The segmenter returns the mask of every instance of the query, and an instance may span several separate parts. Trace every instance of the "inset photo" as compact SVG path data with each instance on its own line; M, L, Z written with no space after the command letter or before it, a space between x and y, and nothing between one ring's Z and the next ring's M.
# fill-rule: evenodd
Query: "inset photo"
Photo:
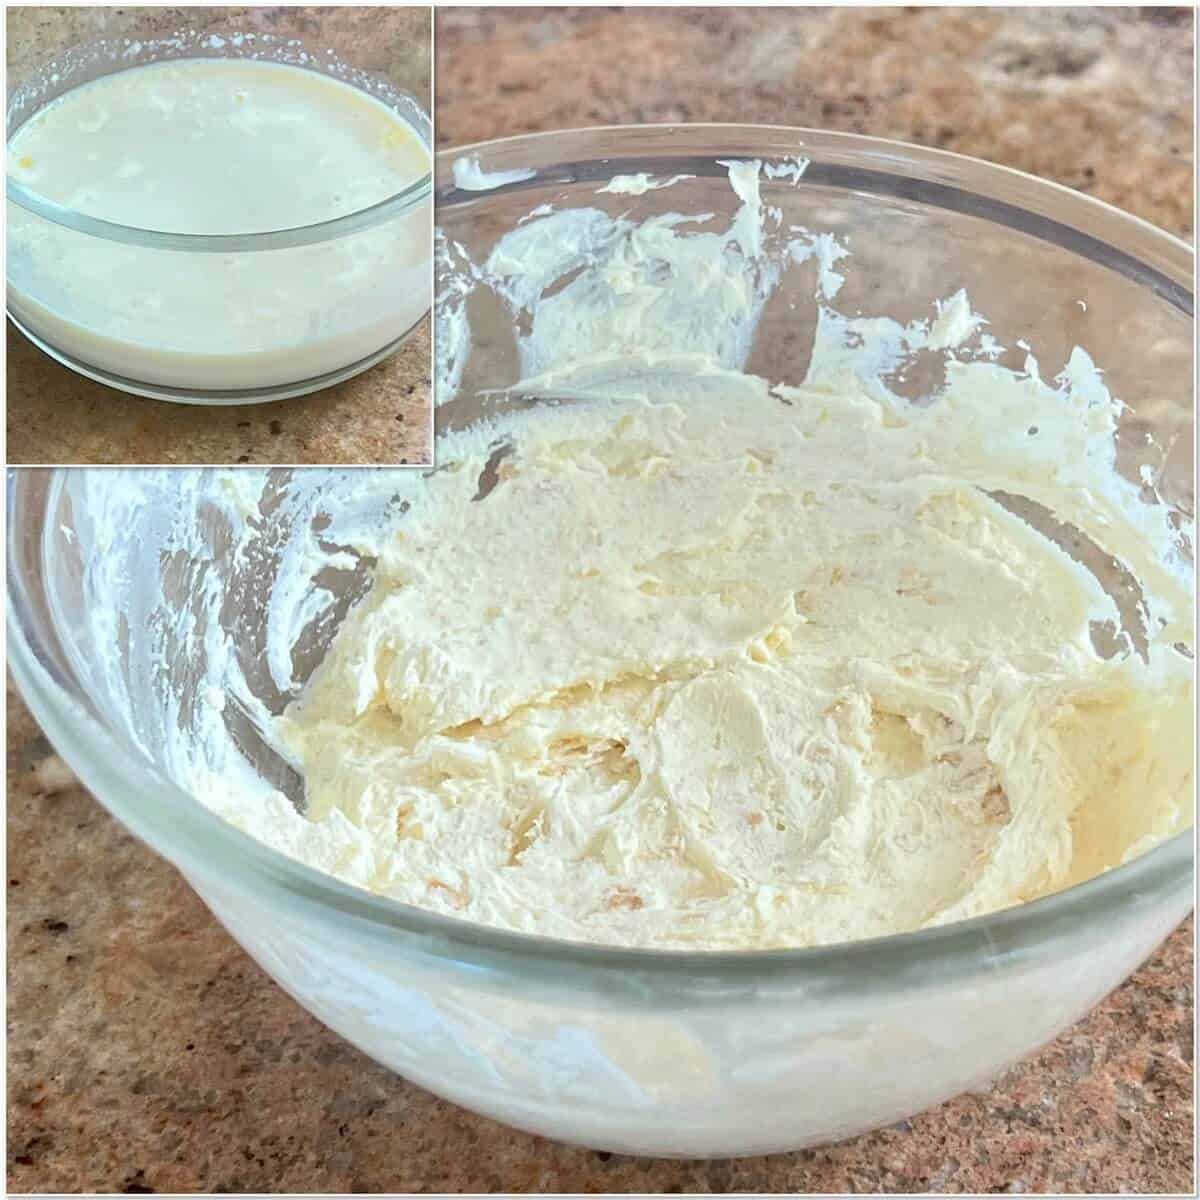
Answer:
M432 460L430 338L432 220L431 11L430 7L18 7L7 9L7 397L9 464L318 465L428 465Z

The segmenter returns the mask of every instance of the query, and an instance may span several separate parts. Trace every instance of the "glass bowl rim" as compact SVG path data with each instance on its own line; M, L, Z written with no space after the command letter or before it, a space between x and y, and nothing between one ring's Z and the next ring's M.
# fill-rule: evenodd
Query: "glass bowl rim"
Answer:
M727 122L663 123L585 126L512 135L439 149L434 156L435 208L474 203L489 196L553 182L576 182L561 175L580 166L608 166L610 157L576 162L560 157L552 165L530 168L528 175L477 189L462 189L452 182L452 164L459 158L508 155L525 148L535 150L556 142L565 156L573 144L605 138L637 143L674 135L773 140L778 144L751 150L693 149L693 153L707 158L800 157L812 160L794 186L812 185L825 160L861 169L863 174L913 181L944 192L957 191L991 203L979 212L959 210L1001 226L997 213L1025 214L1037 227L1020 231L1056 243L1110 267L1125 259L1125 274L1136 282L1153 282L1173 306L1194 317L1195 248L1184 239L1136 215L1069 186L1001 164L939 148L863 134L799 126ZM1156 262L1149 263L1114 240L1127 237L1144 243L1139 249L1156 251ZM1019 188L1020 200L998 200L1002 194ZM1092 234L1086 227L1098 221L1102 231ZM1142 267L1136 278L1127 268L1130 263ZM615 159L626 147L613 147ZM1076 244L1060 242L1065 235Z
M406 120L431 159L430 168L403 189L371 205L321 222L244 234L192 234L142 228L95 217L49 199L6 173L6 198L32 214L60 226L108 241L153 249L200 253L254 252L314 245L367 230L410 211L433 194L433 134ZM412 103L417 112L429 123L425 107L414 94L388 83L389 94ZM181 61L168 57L123 66L102 76L107 77L154 62ZM75 52L103 46L113 39L98 39L71 47ZM219 54L206 57L216 61L257 61ZM363 92L359 84L334 76L327 76ZM300 70L313 70L301 64L284 62Z
M898 156L908 160L906 165L934 164L961 171L971 171L982 178L1002 182L1018 181L1082 208L1103 212L1161 239L1194 259L1195 247L1186 240L1130 212L1070 186L996 162L925 144L853 132L806 126L729 122L653 122L649 123L581 126L508 135L438 149L434 155L435 171L451 168L456 159L564 140L606 136L638 139L642 135L705 133L725 136L740 135L796 139L789 149L803 159L810 156L804 152L817 149L887 156L893 163ZM464 196L481 198L500 188L464 191ZM517 186L540 181L532 176L504 186Z
M910 932L820 946L761 950L681 950L588 943L512 931L430 911L360 889L290 858L222 820L139 756L138 768L158 791L151 804L138 794L130 804L126 768L104 769L100 747L112 744L112 732L55 678L26 634L23 576L14 558L14 527L10 525L8 561L8 622L12 671L30 708L69 762L87 783L107 777L113 788L92 787L120 820L172 862L203 877L205 860L244 864L233 884L270 893L318 916L345 918L366 936L379 938L398 950L404 946L394 935L416 936L421 953L455 962L517 969L530 964L595 981L627 971L686 984L701 979L756 986L781 978L837 978L860 991L901 966L919 964L923 978L964 977L990 968L999 952L1020 953L1052 947L1108 912L1117 913L1130 899L1148 894L1190 897L1195 828L1184 830L1135 859L1051 895L980 916ZM1167 250L1180 288L1190 288L1195 252L1185 242L1139 218L1069 188L981 160L883 139L780 126L712 125L615 126L519 135L445 149L435 154L438 169L458 157L574 134L593 136L684 129L717 133L802 135L812 140L794 148L801 153L833 138L840 147L908 154L946 166L955 174L982 172L996 185L1013 178L1086 214L1098 211ZM14 517L14 471L9 470L9 517ZM492 193L469 193L478 201Z

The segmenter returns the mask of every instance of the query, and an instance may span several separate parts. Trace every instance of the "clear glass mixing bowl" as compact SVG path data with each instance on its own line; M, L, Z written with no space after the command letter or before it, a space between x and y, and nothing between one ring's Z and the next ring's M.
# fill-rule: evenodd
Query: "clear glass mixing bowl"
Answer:
M302 1005L376 1060L464 1107L547 1136L623 1153L713 1156L781 1151L834 1140L895 1121L984 1081L1076 1020L1135 969L1192 907L1193 838L1180 834L1137 860L1056 895L987 917L889 938L794 951L697 953L617 949L510 933L432 914L357 890L287 858L229 826L188 795L179 747L194 747L202 725L225 738L211 757L225 786L236 792L265 780L296 796L297 781L236 704L218 704L214 646L228 639L239 684L273 713L289 700L280 675L305 679L371 574L348 529L391 519L389 472L260 472L238 471L235 504L214 472L16 471L9 476L9 644L13 672L33 712L63 756L112 814L180 869L241 945ZM802 181L764 184L764 200L814 228L840 227L857 256L845 288L860 290L866 311L928 312L928 300L965 286L1001 341L1027 336L1045 362L1061 361L1075 342L1092 347L1128 408L1121 426L1122 469L1137 472L1149 432L1172 451L1160 465L1159 489L1184 514L1191 513L1191 250L1146 224L1067 190L965 158L869 139L782 129L687 127L598 130L513 139L445 154L439 163L440 225L450 240L480 253L540 203L615 203L639 216L664 206L664 194L596 197L598 180L641 171L697 177L665 192L672 208L728 213L733 203L719 159L803 154L813 161ZM511 318L476 295L460 397L443 408L444 425L469 421L478 385L510 382L514 368ZM319 543L352 556L320 571L315 593L289 592L290 615L267 609L287 548ZM797 318L786 296L773 298L751 358L793 376ZM485 172L527 169L528 177L485 193L455 189L450 161L474 155ZM242 552L234 554L230 512L245 510L251 524ZM272 622L299 631L272 653Z
M253 234L184 234L129 227L86 215L43 196L10 175L6 177L8 229L7 312L14 324L43 351L76 372L126 392L184 403L229 404L274 400L316 391L358 374L396 351L431 308L432 175L425 174L403 190L365 209L316 224ZM141 65L180 59L252 59L301 67L354 86L391 108L432 152L432 123L418 100L379 74L359 69L340 55L269 33L183 30L166 37L112 38L68 48L22 81L8 95L7 139L42 108L80 84ZM234 308L254 316L255 345L241 354L203 342L193 331L219 326ZM141 279L156 302L113 317L111 279ZM296 304L296 278L328 281L303 310ZM390 263L391 269L355 272L350 283L338 282L350 261ZM69 275L43 268L45 255L91 268ZM290 299L282 315L278 298L282 290Z

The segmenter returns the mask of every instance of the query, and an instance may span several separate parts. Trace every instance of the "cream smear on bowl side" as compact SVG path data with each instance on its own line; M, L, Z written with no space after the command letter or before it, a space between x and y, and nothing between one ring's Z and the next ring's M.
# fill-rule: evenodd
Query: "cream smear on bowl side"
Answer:
M932 304L924 321L841 315L830 304L854 260L828 237L782 227L759 196L760 163L727 164L740 209L724 231L674 213L637 223L592 209L541 211L498 242L486 263L470 265L454 296L489 287L518 316L521 395L547 397L545 406L486 419L442 437L436 471L208 483L251 586L265 539L279 547L250 646L220 630L200 666L209 689L231 695L303 782L304 810L259 778L251 788L230 776L229 720L181 750L174 773L228 820L283 851L374 893L500 927L608 944L725 949L815 945L926 927L1028 901L1129 860L1191 822L1191 570L1169 512L1116 473L1114 435L1121 409L1082 348L1053 382L988 361L985 323L962 292ZM784 273L803 260L817 264L819 315L812 361L803 382L776 385L743 371L758 314ZM946 355L945 387L926 405L894 396L887 382L916 352ZM328 629L328 650L309 676L293 651L313 629ZM267 663L274 705L241 677Z
M417 182L430 170L430 152L415 128L388 105L356 86L303 66L251 58L204 58L154 62L106 74L61 94L18 127L7 146L7 174L36 194L69 210L136 229L178 234L247 235L315 225L377 205ZM38 216L10 201L8 208L8 304L20 321L49 344L93 366L141 382L189 388L260 388L320 376L367 357L404 333L428 309L428 209L321 243L249 253L150 248L86 234Z

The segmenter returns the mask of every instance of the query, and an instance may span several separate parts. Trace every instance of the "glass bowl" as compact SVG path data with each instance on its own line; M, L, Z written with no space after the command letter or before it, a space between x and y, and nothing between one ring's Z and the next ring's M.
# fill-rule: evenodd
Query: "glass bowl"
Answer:
M392 354L427 314L431 301L432 173L426 173L401 191L367 208L315 224L252 234L185 234L128 227L76 211L39 194L9 174L6 179L8 233L7 308L10 319L34 344L72 370L125 392L184 403L229 404L274 400L312 392L352 377ZM7 138L46 105L82 83L145 64L181 59L252 59L308 69L354 87L393 109L432 154L432 124L418 100L379 75L360 70L332 51L318 52L297 39L252 32L197 30L138 40L115 37L68 49L22 81L8 97ZM232 350L197 332L231 320L238 313L254 330L253 342ZM113 308L112 278L143 279L154 304L131 298L129 311ZM295 279L325 280L319 294L299 295ZM47 261L74 263L70 279L44 266ZM368 262L372 269L348 269Z
M299 779L261 734L263 713L278 713L311 672L372 570L360 532L395 520L395 473L388 471L230 471L21 470L9 474L9 640L12 671L31 709L63 757L113 815L180 870L237 940L301 1005L379 1062L464 1107L539 1134L614 1152L695 1157L771 1153L830 1141L893 1122L987 1080L1076 1021L1142 962L1192 907L1193 838L1181 833L1130 863L1054 895L1006 911L919 932L820 948L742 952L651 951L579 944L482 927L360 891L298 863L231 827L192 797L201 781L248 796L271 786L298 800ZM1191 250L1166 234L1073 192L969 159L870 139L783 129L676 127L585 131L520 138L445 153L437 164L445 245L484 250L539 203L617 203L637 215L662 205L665 193L596 197L597 184L619 173L694 174L695 195L664 189L672 208L728 211L722 159L802 154L813 160L801 182L764 186L764 198L822 229L839 222L860 257L845 283L906 313L965 285L1000 337L1029 332L1045 361L1079 343L1122 351L1107 377L1129 404L1123 423L1172 445L1159 484L1185 516L1191 505ZM516 379L512 319L478 291L464 298L471 331L456 397L441 407L443 429L471 421L484 389ZM475 192L453 184L453 158L477 158L473 183L515 171L501 187ZM755 344L749 355L787 376L802 348ZM762 314L768 332L797 319L782 297ZM1122 466L1136 472L1145 442L1131 437Z

